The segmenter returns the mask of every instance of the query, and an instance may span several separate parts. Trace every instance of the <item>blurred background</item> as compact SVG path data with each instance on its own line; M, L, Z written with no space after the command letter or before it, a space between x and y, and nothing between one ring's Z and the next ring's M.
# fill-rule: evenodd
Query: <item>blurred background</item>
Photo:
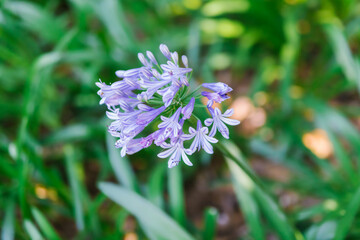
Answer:
M359 133L360 123L360 2L355 0L332 1L328 0L160 0L156 1L108 0L52 0L22 1L2 0L0 5L0 207L1 239L218 239L222 240L239 239L360 239L360 137ZM123 159L113 146L114 140L106 131L105 106L100 106L95 83L100 78L107 83L116 82L115 71L140 66L136 53L150 50L160 59L158 45L166 43L171 50L188 55L196 83L219 81L229 84L234 90L223 106L235 108L234 118L243 122L231 130L229 142L221 141L214 155L202 154L191 156L194 167L180 166L169 172L166 160L156 158L157 150L150 148ZM98 184L103 181L119 183L113 202L99 190Z

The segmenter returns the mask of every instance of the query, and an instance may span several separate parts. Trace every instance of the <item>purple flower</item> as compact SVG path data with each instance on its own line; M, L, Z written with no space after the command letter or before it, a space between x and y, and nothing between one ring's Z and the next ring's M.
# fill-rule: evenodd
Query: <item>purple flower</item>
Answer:
M203 127L198 119L196 131L192 126L191 117L196 111L195 99L202 97L197 91L189 91L189 81L191 69L188 65L188 60L186 56L181 57L183 67L180 67L179 56L177 52L170 52L166 45L160 44L160 50L167 59L166 64L159 64L152 52L146 50L146 55L139 53L138 57L143 66L127 70L119 70L114 73L120 79L109 86L101 81L95 84L100 88L97 94L101 97L100 104L106 104L108 109L106 115L112 121L108 128L108 132L118 139L115 144L116 148L121 148L121 156L133 154L153 144L165 150L157 155L161 158L169 158L168 164L169 168L176 166L182 159L186 165L193 166L188 157L194 152L202 149L209 154L213 154L213 148L211 144L219 141L213 137L218 130L225 138L229 138L229 131L225 124L234 125L239 124L237 120L227 119L232 113L231 109L222 114L219 109L212 110L213 102L221 102L230 97L226 96L232 89L224 83L206 83L202 86L209 89L213 92L202 91L202 95L209 99L208 108L213 118L205 120L205 126L213 125L210 134L207 127ZM161 121L153 132L143 136L144 129L148 126L156 127L155 122L160 115ZM190 125L188 134L184 134L182 127ZM188 150L184 146L184 141L192 141Z
M162 158L166 158L170 156L169 160L168 161L168 168L171 168L178 165L181 160L182 159L186 165L191 166L193 165L190 161L187 155L191 155L192 154L190 150L189 149L185 149L183 145L183 141L180 137L177 142L173 144L164 143L160 146L165 149L169 149L158 154L158 157Z
M206 97L207 97L209 101L208 100L207 106L210 107L213 105L214 101L220 103L225 100L231 97L227 96L228 95L219 95L218 93L214 93L203 91L201 94Z
M152 52L148 51L146 51L146 54L149 59L150 60L152 64L157 65L158 65L158 64Z
M164 71L163 77L166 78L171 78L175 79L182 78L186 78L186 74L192 71L192 69L190 68L182 68L178 66L178 65L170 61L168 61L167 64L162 64L160 65L161 67ZM187 85L189 84L184 84ZM182 81L184 81L183 79Z
M185 120L190 118L194 109L195 99L196 98L192 97L188 104L183 108L181 112L183 115L183 119Z
M171 54L168 48L165 44L160 44L160 47L159 48L162 54L169 60L171 60Z
M205 88L207 88L215 92L220 94L221 95L227 94L227 93L232 91L233 89L226 84L221 82L217 82L219 83L204 83L201 85Z
M145 148L143 145L141 145L142 138L137 138L139 139L130 139L126 141L122 141L122 139L119 139L115 144L116 147L118 148L122 148L121 152L121 156L124 157L126 154L131 155Z
M143 149L144 147L140 144L141 140L142 139L133 139L129 138L125 139L124 138L120 138L120 139L116 141L115 146L117 148L122 148L120 154L121 152L121 156L123 157L127 154L131 155Z
M123 70L117 70L115 73L116 76L120 78L123 78L125 73L125 71Z
M143 87L147 87L147 90L137 95L137 97L139 100L143 100L147 101L150 99L152 99L153 95L161 88L167 85L172 81L170 80L162 80L158 81L147 81L142 84Z
M148 62L145 57L142 53L138 53L138 58L142 64L146 67L151 67L151 63Z
M174 64L178 65L178 54L175 50L175 52L171 53L171 57L174 63Z
M157 109L148 110L147 112L143 112L137 116L136 123L136 124L141 125L147 125L151 122L161 113L165 110L165 106L163 106Z
M132 91L132 90L136 89L124 82L120 84L118 82L111 84L113 85L108 85L100 81L95 84L101 89L97 92L101 99L100 104L105 104L109 106L115 106L119 104L119 100L126 99L130 97L135 96Z
M142 138L136 138L138 139L134 139L130 140L128 144L127 143L126 154L131 155L149 146L143 146L141 143L141 141L144 139Z
M183 55L182 56L182 61L185 67L188 68L188 60L187 56Z
M162 100L165 106L168 107L170 105L176 94L178 92L180 88L180 86L176 84L172 84L172 85L166 88L162 89L156 92L161 95L162 95Z
M181 125L179 123L179 118L181 110L181 107L177 109L177 110L172 116L168 118L163 116L161 116L161 120L164 121L158 125L159 128L163 128L165 129L163 135L165 139L166 139L170 137L178 137L181 129Z
M190 135L185 135L185 139L190 139L194 138L194 139L189 149L192 153L196 151L196 150L200 151L201 148L205 150L208 154L213 154L213 148L211 144L209 143L216 143L219 141L218 140L214 138L207 135L209 131L207 127L202 127L201 121L199 120L198 120L197 124L197 128L196 130L190 126L189 131Z
M213 93L205 91L204 90L201 94L209 99L207 106L210 107L213 105L214 101L219 103L229 98L231 98L226 94L231 91L232 91L232 87L231 89L227 84L219 82L217 83L206 83L202 84L202 86L211 90L214 91Z
M127 127L136 120L137 115L141 113L142 112L138 110L129 112L120 112L119 109L115 109L117 110L106 112L107 117L112 120L114 120L110 125L108 129L110 133L114 136L118 135L120 133L124 130L125 126Z
M237 120L227 118L229 117L234 113L233 109L228 109L223 115L221 112L218 108L213 109L211 108L212 107L208 108L213 118L209 118L205 120L205 125L208 126L213 125L209 135L211 137L215 136L217 130L221 133L224 138L229 139L229 130L225 124L223 123L234 126L239 124L240 122Z

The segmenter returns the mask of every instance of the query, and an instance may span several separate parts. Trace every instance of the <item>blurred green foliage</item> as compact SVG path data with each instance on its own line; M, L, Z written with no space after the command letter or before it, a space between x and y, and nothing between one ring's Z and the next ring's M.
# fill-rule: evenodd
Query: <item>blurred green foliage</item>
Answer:
M360 239L360 217L358 213L360 202L360 109L359 105L360 77L360 2L355 0L216 0L210 1L192 0L150 1L112 0L24 1L2 0L0 4L0 158L0 205L1 239L129 239L136 236L140 239L223 239L323 239ZM114 71L139 66L135 53L150 50L159 55L157 50L160 43L166 43L171 49L187 54L197 82L225 81L234 88L233 97L247 96L254 108L261 110L263 114L253 116L254 121L265 115L266 120L251 131L246 131L246 120L237 132L233 129L231 142L223 142L211 162L208 155L200 155L193 160L195 167L166 170L166 163L156 157L156 153L149 150L127 158L121 158L118 150L113 147L114 140L106 133L105 107L99 106L95 83L99 77L106 82L115 82ZM222 208L199 202L201 223L195 222L189 206L194 205L186 196L198 177L207 171L214 175L205 186L218 194L221 187L231 185L240 207L238 215L244 221L226 233L217 232L215 228L221 226ZM274 179L253 169L254 163L259 157L265 166L275 166L286 171L277 171ZM291 196L297 199L293 204L284 204ZM247 106L235 105L235 111L241 111ZM324 155L324 147L331 152ZM118 182L119 186L105 181ZM136 225L131 215L137 219Z

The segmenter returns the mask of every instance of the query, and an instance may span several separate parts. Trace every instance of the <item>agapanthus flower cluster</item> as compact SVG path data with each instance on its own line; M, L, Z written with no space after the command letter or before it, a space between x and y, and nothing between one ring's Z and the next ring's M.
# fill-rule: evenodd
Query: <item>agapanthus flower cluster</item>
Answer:
M158 158L168 158L168 168L176 167L182 159L186 165L193 166L188 156L202 149L209 154L214 153L212 144L219 141L214 137L218 131L225 138L229 138L229 130L226 125L236 125L241 122L229 118L233 113L232 108L222 113L219 108L212 106L215 102L219 103L229 98L228 93L233 89L223 83L205 83L201 86L209 91L198 92L198 88L191 92L189 84L191 78L192 70L188 65L188 58L183 55L180 60L177 52L170 52L166 45L160 44L160 50L167 60L166 64L159 64L153 53L147 50L146 55L139 53L138 57L143 66L125 71L120 70L115 73L120 80L108 85L100 81L95 84L101 89L97 93L101 98L100 104L107 104L107 117L113 121L107 129L111 135L119 138L114 145L121 150L121 156L130 155L135 153L154 144L164 150L158 154ZM195 115L197 109L204 107L198 99L205 96L208 100L207 107L211 116L203 122ZM153 129L156 127L154 131L146 136L140 136L144 129ZM211 126L211 131L207 128Z

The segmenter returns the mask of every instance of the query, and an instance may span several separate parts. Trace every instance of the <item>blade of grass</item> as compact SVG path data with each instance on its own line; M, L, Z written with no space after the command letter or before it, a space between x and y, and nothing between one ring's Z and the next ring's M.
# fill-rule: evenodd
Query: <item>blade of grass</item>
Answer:
M158 164L153 171L149 180L148 189L148 199L154 204L158 207L162 209L164 208L164 200L163 196L164 186L164 180L167 167L163 164Z
M14 239L14 231L15 213L15 205L13 201L11 200L9 200L6 207L5 211L5 215L2 226L1 233L1 239L6 240L10 240Z
M24 223L24 227L29 236L30 236L31 240L41 240L45 239L43 237L34 224L29 220L25 220Z
M286 15L284 26L284 30L286 38L286 42L283 47L281 51L281 62L283 70L284 71L282 81L281 80L280 93L282 98L283 108L284 111L289 112L291 108L291 104L292 102L289 94L289 90L292 83L293 79L295 64L299 49L299 35L297 29L297 22L294 18L294 13L289 11L287 17Z
M357 85L359 93L360 91L360 70L355 60L352 55L350 48L344 35L337 25L331 24L325 24L324 27L330 41L331 46L335 54L336 59L338 63L341 67L347 79L351 82Z
M312 225L305 235L307 240L321 240L334 239L335 230L337 226L335 221L327 221L317 225Z
M261 240L265 239L261 221L260 218L260 213L257 205L255 200L252 195L254 190L254 183L246 174L231 158L225 157L227 163L229 168L232 175L233 183L233 187L241 208L245 216L246 221L250 229L251 235L255 240Z
M216 228L216 224L218 216L218 212L215 208L211 207L207 209L206 210L204 216L204 222L203 239L210 240L211 240L215 238Z
M105 195L118 204L126 209L140 221L145 227L149 232L150 230L156 240L166 240L170 239L177 240L189 240L194 239L185 230L172 219L167 215L160 209L153 205L153 204L136 193L118 185L111 183L104 182L99 184L99 188Z
M77 229L81 231L82 230L84 229L84 217L83 208L81 200L80 191L79 180L77 176L76 171L77 167L75 162L76 155L75 157L75 152L74 148L70 145L66 145L64 150L65 152L65 161L67 174L70 182L70 186L73 199L74 215L75 215L76 225Z
M168 169L168 186L169 198L170 210L171 214L176 221L181 225L184 226L185 224L185 212L184 201L183 182L181 169L180 167L176 167L174 168Z
M34 207L31 210L34 218L40 229L46 238L46 239L53 240L59 240L61 239L48 221L45 217L39 210Z
M134 191L139 192L138 184L135 177L134 173L130 164L127 157L121 157L120 154L119 150L114 146L115 140L110 134L106 132L106 136L107 148L109 156L110 163L117 179L118 181L126 187Z
M94 10L109 32L111 36L120 47L131 49L136 49L134 46L136 43L135 39L132 36L132 34L128 28L127 28L125 15L122 7L121 2L114 0L104 0L102 1L91 1Z
M56 19L52 16L51 16L50 12L44 9L33 3L20 1L5 1L5 8L22 19L27 28L32 30L41 36L42 39L46 39L52 42L56 42L59 39L65 34L64 27L64 22L59 21L62 19Z
M346 209L345 215L339 220L337 228L336 227L335 238L333 239L338 240L345 239L353 222L355 217L359 210L360 206L360 187L358 187Z
M246 185L248 189L252 189L255 198L266 217L273 226L281 239L288 240L295 239L295 235L293 231L293 227L280 208L270 196L266 193L265 189L256 176L250 169L247 163L243 160L242 155L240 151L236 145L230 141L227 141L226 144L221 144L220 150L223 150L225 157L232 161L233 163L230 169L232 171L233 168L237 167L237 173L243 172L243 178L238 180ZM239 177L237 174L233 177Z

